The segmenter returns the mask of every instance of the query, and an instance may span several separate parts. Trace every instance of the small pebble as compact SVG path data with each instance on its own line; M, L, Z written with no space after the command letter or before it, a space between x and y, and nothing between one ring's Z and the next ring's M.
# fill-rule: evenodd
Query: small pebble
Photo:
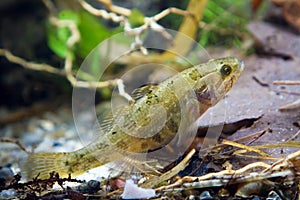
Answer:
M53 142L53 146L52 144L53 147L63 146L62 143L58 142Z
M13 176L13 171L11 169L11 164L8 164L4 166L0 166L0 177L3 178L7 177L8 176Z
M88 183L89 188L94 189L92 190L100 189L100 182L95 180L90 180Z
M55 124L49 120L40 120L40 124L39 122L40 127L44 129L44 130L49 132L54 130L55 126Z
M271 191L269 194L267 199L265 200L282 200L282 199L275 191Z
M209 191L205 191L201 193L199 198L201 199L199 200L208 200L215 199L210 195Z
M7 197L5 198L9 197L13 197L16 196L16 193L14 189L9 189L7 190L2 190L0 194L0 197L2 199L1 197Z
M224 198L231 196L230 195L229 191L227 189L223 188L221 188L218 192L218 196Z
M95 180L91 180L86 183L83 183L78 186L77 189L79 191L85 193L94 193L98 191L99 189L100 191L100 182Z
M154 197L155 197L156 193L154 189L148 189L137 187L139 186L135 184L133 180L129 179L130 180L126 180L126 184L125 185L124 190L121 196L122 196L123 199L143 199L141 198L148 199Z
M11 166L9 165L5 166L0 167L0 184L1 186L5 186L5 183L13 179L14 174L12 170L11 171Z

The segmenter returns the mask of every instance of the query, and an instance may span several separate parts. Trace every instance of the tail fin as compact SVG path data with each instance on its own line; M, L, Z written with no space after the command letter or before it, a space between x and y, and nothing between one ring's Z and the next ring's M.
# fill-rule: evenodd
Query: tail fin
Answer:
M70 169L67 165L67 157L68 153L32 153L34 154L30 154L22 164L22 175L26 178L33 178L39 175L38 178L45 179L45 178L49 178L49 174L54 171L59 173L60 177L68 177L69 173L71 173L69 169Z

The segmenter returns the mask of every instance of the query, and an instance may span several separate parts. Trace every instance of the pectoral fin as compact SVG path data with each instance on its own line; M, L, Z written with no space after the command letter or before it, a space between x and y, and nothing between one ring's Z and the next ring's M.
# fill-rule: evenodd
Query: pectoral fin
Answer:
M134 90L131 95L133 99L137 101L137 100L141 98L147 94L152 93L152 92L157 86L158 85L150 84L148 85L146 85L141 87Z

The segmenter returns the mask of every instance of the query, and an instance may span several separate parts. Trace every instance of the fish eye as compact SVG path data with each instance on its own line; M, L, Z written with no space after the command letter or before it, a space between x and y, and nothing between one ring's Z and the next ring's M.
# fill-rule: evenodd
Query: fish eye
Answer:
M231 73L232 69L230 66L225 64L226 65L223 65L220 71L222 75L229 75Z

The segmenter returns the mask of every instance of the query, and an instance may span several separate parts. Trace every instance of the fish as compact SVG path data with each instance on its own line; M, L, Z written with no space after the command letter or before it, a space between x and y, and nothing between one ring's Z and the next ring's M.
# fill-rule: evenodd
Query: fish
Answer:
M54 171L59 173L60 177L78 176L92 169L121 159L132 153L145 153L155 151L167 146L177 134L179 143L190 126L202 115L210 108L219 102L238 80L244 68L243 62L233 57L226 57L224 58L212 59L207 62L190 67L180 72L156 85L147 85L137 89L132 92L134 103L129 104L116 109L100 122L99 136L88 145L78 150L71 152L60 152L56 153L46 152L30 153L22 165L22 175L28 178L48 178L50 173Z

